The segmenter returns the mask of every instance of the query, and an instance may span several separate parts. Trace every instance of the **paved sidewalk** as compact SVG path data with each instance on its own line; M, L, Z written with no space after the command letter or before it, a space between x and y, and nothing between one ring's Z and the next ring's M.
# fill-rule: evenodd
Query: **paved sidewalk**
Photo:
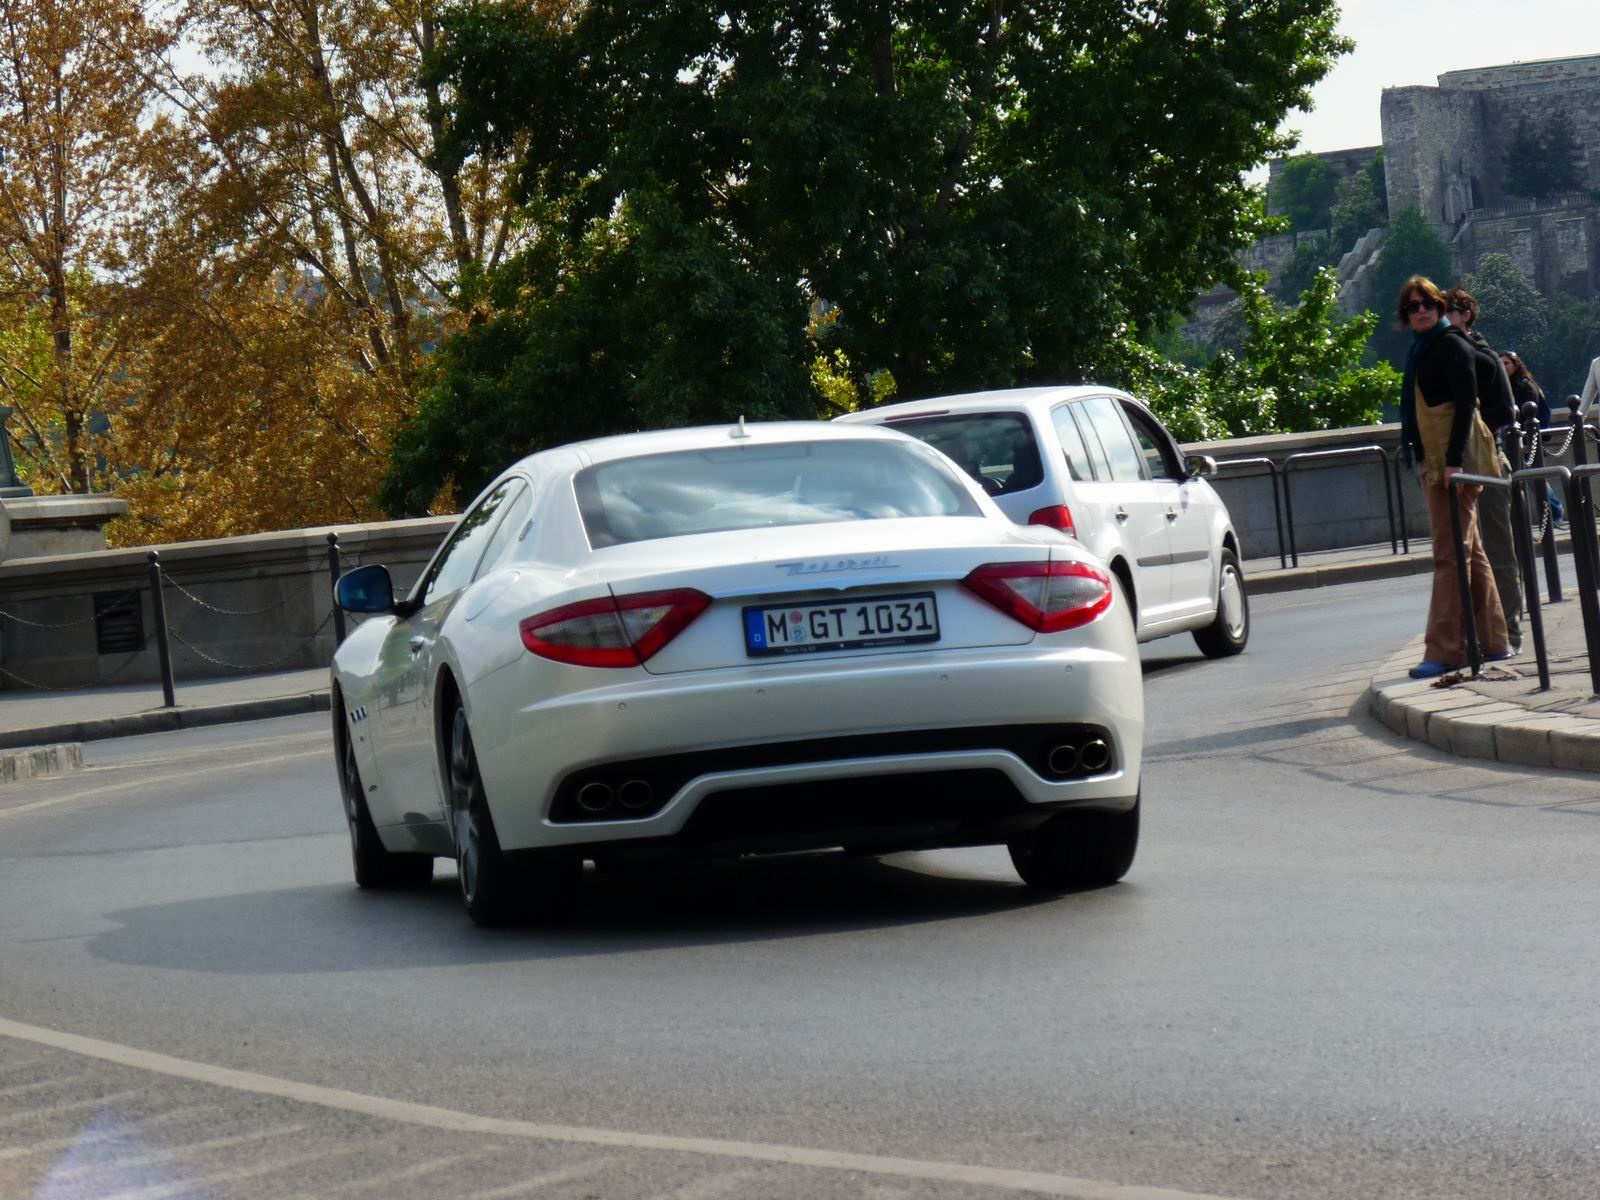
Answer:
M329 707L329 677L326 667L286 672L178 681L175 688L176 708L164 708L160 683L144 683L69 692L0 691L0 749L73 742L323 710Z
M1389 660L1373 680L1367 696L1373 713L1394 731L1460 756L1577 771L1600 772L1600 699L1593 694L1581 613L1569 557L1562 562L1563 602L1542 605L1551 687L1540 691L1531 626L1525 615L1523 653L1509 662L1486 664L1476 680L1458 672L1438 681L1411 681L1406 672L1422 658L1422 637L1416 638Z

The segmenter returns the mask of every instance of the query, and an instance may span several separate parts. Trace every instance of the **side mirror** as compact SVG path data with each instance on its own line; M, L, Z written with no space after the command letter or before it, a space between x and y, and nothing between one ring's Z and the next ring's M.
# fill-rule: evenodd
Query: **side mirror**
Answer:
M1207 455L1188 455L1185 460L1187 478L1213 478L1218 474L1218 468L1215 459Z
M383 613L392 611L395 606L392 581L387 568L379 564L359 567L340 576L335 587L335 599L340 608L350 613Z

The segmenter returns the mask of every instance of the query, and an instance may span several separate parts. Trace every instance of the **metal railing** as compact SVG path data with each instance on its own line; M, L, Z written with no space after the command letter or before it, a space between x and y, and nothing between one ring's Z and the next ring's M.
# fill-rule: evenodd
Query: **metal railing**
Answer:
M1290 481L1291 471L1297 463L1375 454L1380 458L1392 554L1400 555L1402 542L1405 553L1409 553L1409 539L1404 530L1404 504L1398 471L1397 457L1380 445L1369 445L1293 453L1284 459L1281 468L1283 479L1283 496L1291 559L1295 567L1299 566ZM1399 521L1397 525L1397 497L1399 501Z
M1265 467L1270 478L1273 498L1273 512L1276 530L1278 555L1280 559L1280 568L1287 569L1286 545L1284 534L1284 524L1281 512L1282 501L1281 496L1280 468L1274 461L1266 457L1246 458L1223 460L1217 462L1218 469L1234 467ZM1252 476L1240 476L1247 479Z

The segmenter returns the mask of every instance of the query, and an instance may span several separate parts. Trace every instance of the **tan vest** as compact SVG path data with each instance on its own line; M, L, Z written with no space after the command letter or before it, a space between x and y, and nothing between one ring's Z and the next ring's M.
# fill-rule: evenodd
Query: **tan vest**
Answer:
M1424 447L1422 478L1425 484L1442 486L1444 481L1445 456L1455 415L1454 404L1427 405L1419 384L1416 388L1415 402L1418 428ZM1469 473L1500 477L1499 458L1492 435L1478 411L1474 411L1472 422L1463 451L1462 469Z

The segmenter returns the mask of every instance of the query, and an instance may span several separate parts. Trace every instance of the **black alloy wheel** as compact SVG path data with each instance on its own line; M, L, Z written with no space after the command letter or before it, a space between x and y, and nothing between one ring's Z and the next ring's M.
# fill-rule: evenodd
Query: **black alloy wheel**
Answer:
M1123 878L1133 863L1139 838L1140 800L1136 795L1134 806L1125 812L1069 811L1057 814L1035 830L1010 842L1008 847L1016 871L1029 888L1050 892L1069 892L1108 886Z
M342 801L349 833L354 877L358 886L367 889L420 888L432 881L433 857L428 854L390 852L382 845L368 807L351 736L344 723L347 719L340 696L335 694L333 709Z

